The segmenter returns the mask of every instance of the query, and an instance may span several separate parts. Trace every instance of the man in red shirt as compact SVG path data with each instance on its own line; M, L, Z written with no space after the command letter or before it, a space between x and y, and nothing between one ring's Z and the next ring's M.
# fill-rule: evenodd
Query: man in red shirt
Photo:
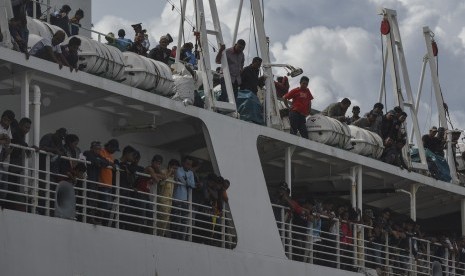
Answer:
M308 88L309 78L305 76L303 76L300 81L300 87L295 88L284 95L283 98L285 101L286 106L289 106L288 101L292 99L292 106L289 114L290 126L290 133L296 135L298 131L301 137L308 139L308 134L306 126L306 116L310 114L311 106L311 101L313 98L312 94Z

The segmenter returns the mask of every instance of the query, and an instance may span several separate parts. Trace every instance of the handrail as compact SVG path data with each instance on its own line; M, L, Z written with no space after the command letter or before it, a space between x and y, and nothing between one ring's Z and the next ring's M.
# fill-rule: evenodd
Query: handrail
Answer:
M152 183L152 192L144 192L120 185L121 170L116 168L114 178L116 184L109 186L95 180L79 179L74 183L76 214L76 220L86 223L91 223L150 234L193 241L231 249L235 247L237 238L233 220L227 205L223 201L222 212L213 212L214 207L192 201L192 189L188 189L188 201L180 200L164 194L157 191L159 183ZM67 179L66 175L50 171L50 157L57 155L34 148L13 144L9 145L14 148L30 151L34 154L33 166L25 165L10 164L14 171L2 171L8 178L6 190L2 191L7 193L7 198L1 201L16 207L21 206L22 210L27 212L50 216L54 216L55 204L55 189L61 179ZM39 167L37 160L39 154L45 155L47 160L45 169ZM89 164L89 161L63 156L59 157L64 159ZM179 185L183 183L171 179L163 180ZM150 178L150 175L143 173L137 173L138 176ZM0 164L8 165L8 162L0 162ZM190 208L185 208L183 204L187 204ZM174 229L166 226L172 224Z
M295 225L292 219L285 218L285 212L291 208L273 203L272 207L277 208L275 214L281 215L276 221L286 255L289 259L346 269L353 270L357 268L363 269L378 268L390 275L399 275L405 271L412 275L431 275L430 270L434 260L438 260L443 264L444 272L453 275L465 272L465 263L460 262L455 251L455 245L451 250L444 244L416 237L407 238L404 242L402 247L391 245L389 233L386 232L383 238L383 243L368 241L363 234L370 226L358 223L352 223L354 234L350 243L343 243L340 239L340 231L335 232L328 232L322 229L319 230L318 244L314 242L314 233L311 224L304 226ZM434 256L434 252L429 248L433 246L444 248L444 255ZM321 220L327 220L331 218L322 215ZM339 225L339 219L333 218ZM338 224L336 229L340 229Z

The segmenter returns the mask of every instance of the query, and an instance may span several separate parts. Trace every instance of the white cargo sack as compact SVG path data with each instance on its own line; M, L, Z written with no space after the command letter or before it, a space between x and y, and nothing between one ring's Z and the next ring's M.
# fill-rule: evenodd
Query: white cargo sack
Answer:
M379 159L382 154L384 149L383 142L382 138L376 133L370 131L353 125L348 125L351 133L351 138L350 143L351 147L350 150L355 153L365 156L374 157L372 158Z
M174 100L178 101L182 101L187 105L192 105L194 102L194 98L195 82L192 76L184 75L173 75L174 83L174 87L175 95L171 98Z
M308 133L309 139L314 141L341 148L345 149L349 146L350 134L350 130L347 124L341 122L337 120L320 114L312 115L306 118L306 125Z

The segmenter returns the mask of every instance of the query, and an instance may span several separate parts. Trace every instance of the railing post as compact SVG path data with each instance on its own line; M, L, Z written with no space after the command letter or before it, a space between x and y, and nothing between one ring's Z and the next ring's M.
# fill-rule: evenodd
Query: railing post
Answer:
M288 225L288 232L289 248L289 259L292 260L293 258L293 248L292 233L293 229L292 228L292 222L293 222L292 218L291 218Z
M116 169L115 178L116 176L115 183L115 189L116 187L115 196L116 207L115 210L115 228L119 229L120 211L120 173L119 169Z
M33 151L34 157L34 162L33 160L34 167L34 171L32 195L32 206L31 213L35 214L37 211L38 199L39 191L38 193L39 185L39 154L41 154L37 151Z
M157 217L158 211L157 207L158 203L158 183L155 182L152 187L153 187L152 194L154 195L153 198L153 204L152 211L153 225L152 234L155 235L157 234Z
M340 230L339 232L340 226L340 222L338 218L336 221L336 229L338 229L336 236L336 260L337 268L340 269L340 262L341 258L340 253Z
M45 188L45 198L43 199L45 202L45 209L46 207L45 214L48 216L50 216L50 173L50 155L48 154L46 154L46 162L45 160L46 166L46 175L45 179L46 183Z
M83 218L83 222L86 223L87 223L87 200L88 196L87 183L86 179L83 179L83 190L82 192L83 198L82 202L83 206L82 210L83 214L82 213Z
M280 209L280 223L281 223L280 227L281 231L280 236L282 240L284 247L285 250L286 246L286 242L285 227L285 223L284 219L285 213L284 207L281 206Z
M445 269L445 275L448 275L449 273L449 248L446 247L445 250L445 254L444 258L445 264L444 263Z
M430 254L431 250L430 246L431 244L428 240L427 245L427 263L428 271L428 275L431 275L432 271L431 272L432 268L431 259Z
M366 256L365 251L365 233L364 229L365 230L364 226L360 224L358 227L360 230L360 237L359 242L360 246L359 250L360 254L360 266L363 268L365 268L365 260Z
M409 257L410 271L412 272L412 276L416 276L417 272L417 269L413 252L413 239L411 236L409 239Z
M222 213L221 211L222 219L222 247L225 248L226 246L226 233L225 228L226 224L225 219L226 221L225 207L225 203L223 200L222 205Z
M386 270L389 274L389 261L390 257L389 252L389 240L388 233L385 233L385 262Z
M188 190L188 221L189 225L188 232L188 240L191 241L192 241L192 228L193 224L192 217L193 219L192 212L193 208L192 207L192 188L191 190L188 186L187 188Z
M310 236L309 234L310 242L310 263L313 264L314 262L314 244L313 227L313 223L312 226L310 229Z

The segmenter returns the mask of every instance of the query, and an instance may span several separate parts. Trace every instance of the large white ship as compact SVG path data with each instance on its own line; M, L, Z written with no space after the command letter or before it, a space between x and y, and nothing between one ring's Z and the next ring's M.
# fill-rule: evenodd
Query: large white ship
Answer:
M79 276L106 275L369 275L465 275L465 264L458 258L465 244L454 245L446 239L434 241L413 235L397 239L406 241L406 246L394 243L388 229L381 240L369 240L365 235L378 230L359 221L347 222L315 208L313 221L321 215L321 223L332 225L329 231L322 227L316 235L312 223L302 228L289 217L289 208L281 196L283 180L288 184L291 195L310 195L321 203L330 198L350 206L371 217L369 210L384 210L404 221L409 217L428 232L445 232L465 234L465 190L456 171L454 146L451 131L445 157L449 160L451 182L434 179L428 170L425 152L419 147L419 163L412 162L404 148L406 169L378 161L383 145L363 137L354 137L354 132L334 131L330 128L310 129L310 140L289 134L286 123L279 115L279 102L274 91L272 69L275 65L289 68L292 77L300 72L290 65L270 64L259 0L252 0L264 73L268 75L264 105L266 126L239 120L235 101L222 102L215 100L209 53L201 51L196 77L203 82L206 108L195 107L188 102L170 99L183 65L177 62L173 74L167 65L128 53L124 53L82 35L81 62L87 65L82 71L72 72L53 63L12 50L8 34L8 20L12 15L10 0L0 0L3 45L0 49L0 112L9 109L16 113L16 118L29 117L32 121L32 129L26 140L29 145L38 145L42 136L63 127L80 137L80 147L84 150L94 141L118 139L120 148L130 144L142 153L141 166L149 165L154 154L162 155L165 161L190 156L201 164L197 171L200 176L213 173L231 181L227 193L229 200L220 213L212 213L211 207L195 202L190 188L185 219L175 224L176 213L163 213L167 198L158 193L156 183L149 193L137 192L147 197L128 198L134 191L120 186L125 171L115 170L112 200L108 217L103 215L99 206L91 203L92 184L104 185L80 178L74 188L61 183L55 199L56 177L49 166L39 167L40 155L44 156L47 164L58 158L89 165L85 160L62 157L32 148L10 145L28 153L23 165L13 165L19 172L4 170L2 174L16 177L18 182L6 181L12 189L0 191L12 208L1 208L0 213L0 275L68 275ZM396 103L410 112L417 146L421 142L415 108L404 57L395 11L383 8L380 15L389 22L391 32L386 34L386 68L392 69L394 92L406 94ZM214 0L204 7L204 0L195 0L200 44L209 45L207 35L212 35L220 45L223 41ZM30 40L52 35L57 29L28 17ZM428 28L424 28L427 54L435 83L439 85ZM171 216L171 225L160 235L160 220ZM213 31L205 28L205 11L212 15ZM222 66L227 82L229 77L227 61L223 57ZM90 15L90 0L80 3ZM349 238L340 230L343 225L351 229ZM185 227L186 232L180 233L174 225ZM228 87L229 98L233 100L232 87ZM458 159L458 169L463 169L463 161ZM442 97L438 97L438 106L443 107ZM185 234L186 238L181 240L178 234ZM130 206L137 211L126 212ZM442 126L448 128L443 117ZM83 29L81 34L91 35Z

